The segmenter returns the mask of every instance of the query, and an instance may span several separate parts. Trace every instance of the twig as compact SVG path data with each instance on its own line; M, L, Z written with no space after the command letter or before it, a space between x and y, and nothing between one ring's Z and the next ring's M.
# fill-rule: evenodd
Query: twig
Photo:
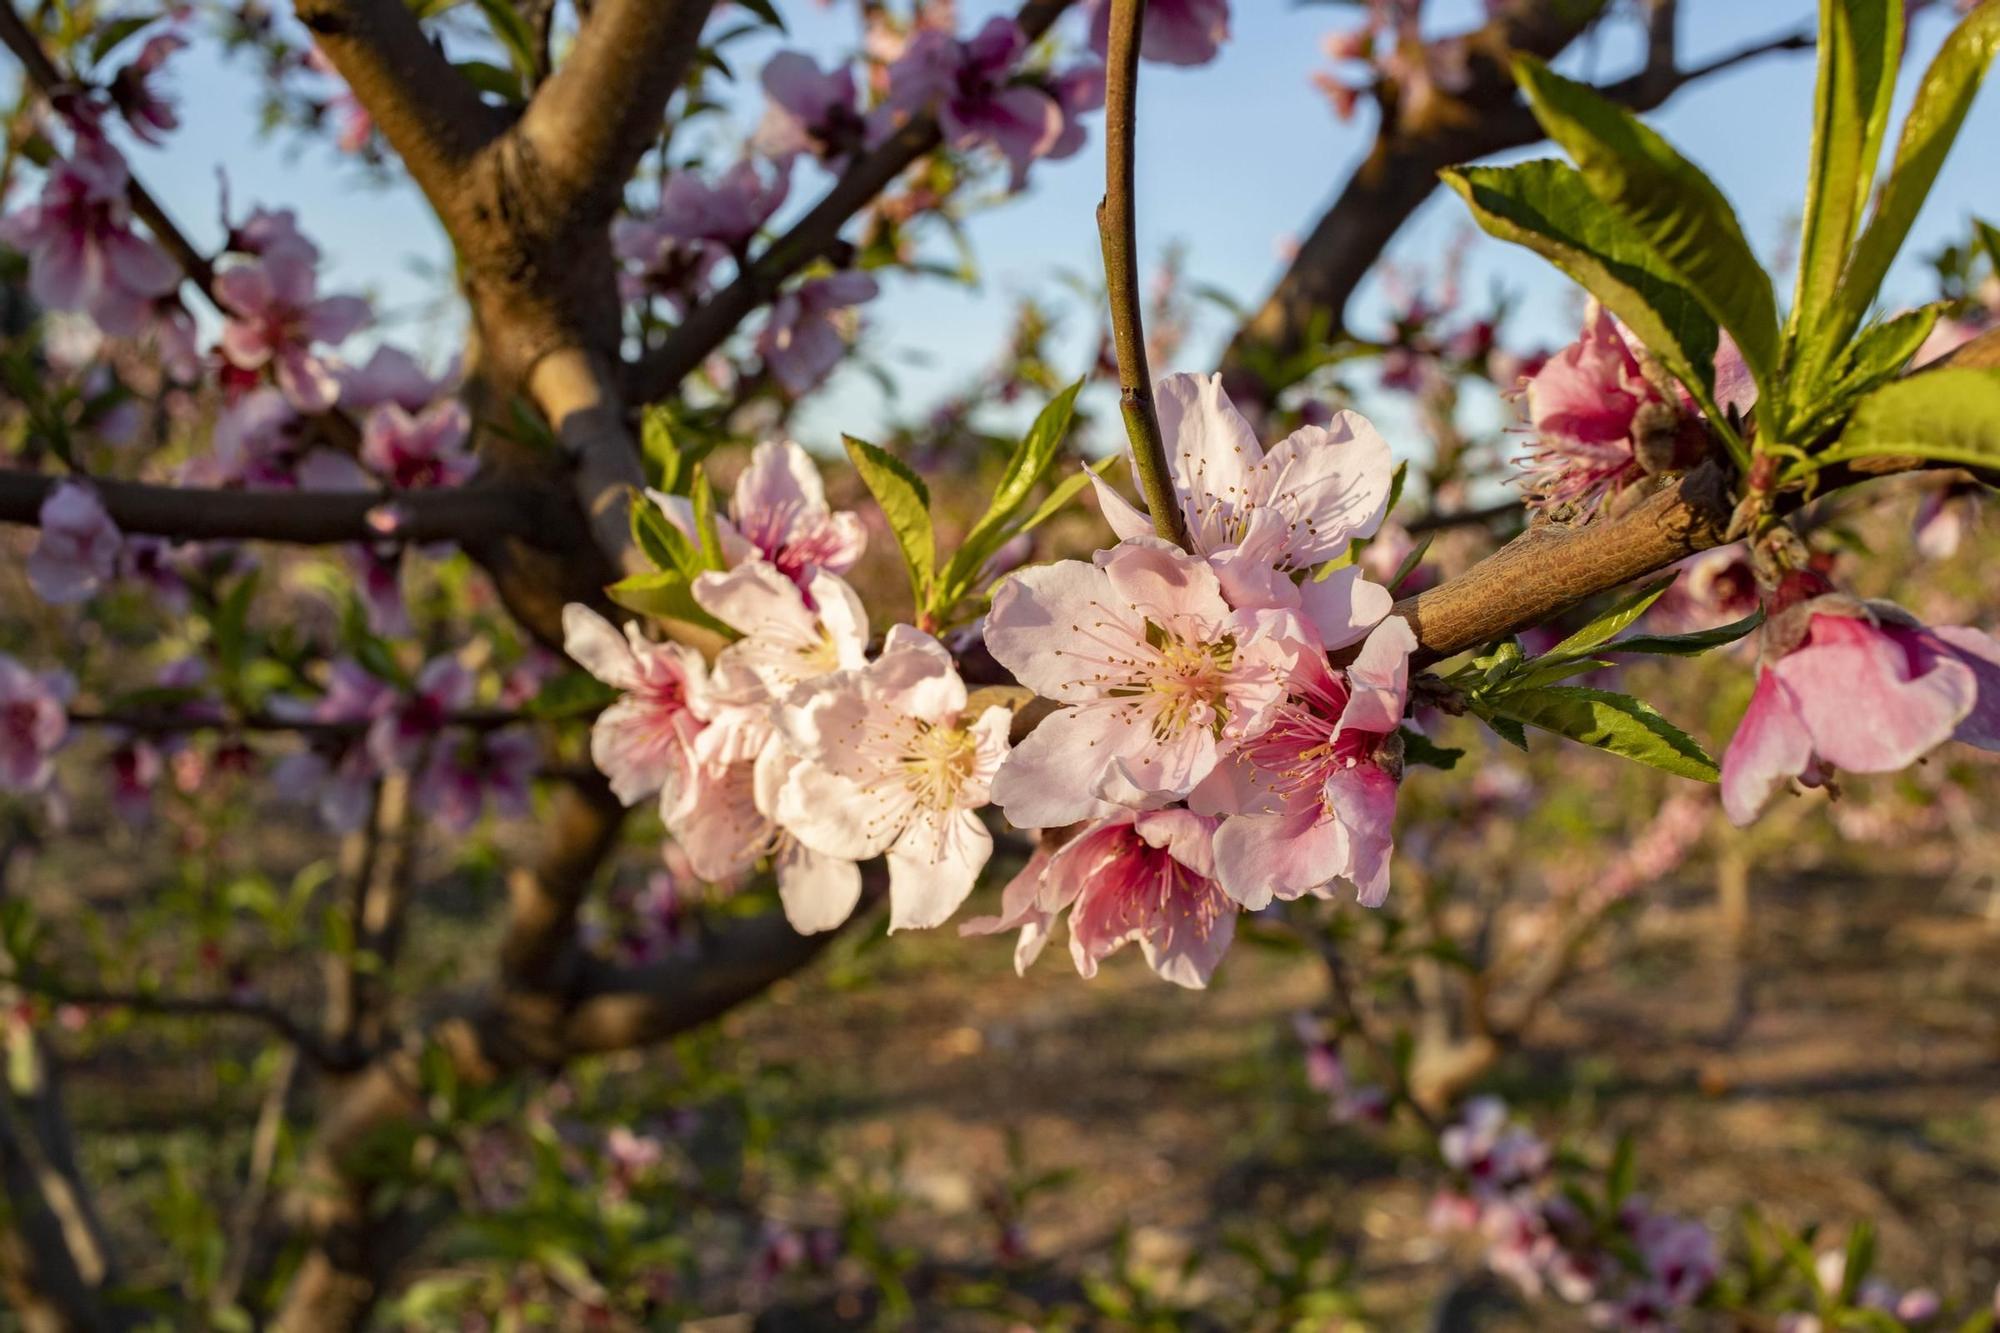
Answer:
M623 379L626 400L638 406L676 394L681 383L755 311L774 296L784 281L840 245L840 232L849 220L876 199L898 175L943 142L935 115L914 117L879 146L853 162L827 194L780 238L772 242L727 286L690 311L659 346L626 367ZM1043 35L1075 0L1027 0L1015 19L1031 41Z
M124 532L182 541L255 540L312 545L393 541L419 544L443 540L468 545L510 536L534 543L560 528L553 513L559 497L528 487L489 485L398 491L255 491L194 488L95 478L88 479L113 522ZM0 468L0 522L37 525L42 503L59 484L76 479Z
M141 218L191 281L215 304L213 263L197 249L135 176L128 175L127 194L132 211ZM79 87L77 81L59 68L9 0L0 0L0 41L18 58L30 80L49 98Z
M1111 0L1106 95L1106 191L1097 211L1121 394L1121 408L1142 493L1157 535L1185 549L1190 537L1173 484L1154 398L1144 339L1141 286L1136 257L1135 162L1137 81L1145 0Z
M1321 957L1333 992L1350 1028L1363 1044L1379 1073L1390 1085L1396 1100L1407 1107L1433 1138L1443 1127L1434 1114L1413 1095L1401 1060L1375 1032L1372 1022L1354 992L1336 941L1329 939L1324 930L1313 930L1312 938Z
M71 724L114 728L141 735L172 735L200 731L292 733L310 738L338 739L360 737L372 724L368 718L337 720L288 718L262 713L205 715L183 712L96 711L77 709L68 713ZM485 732L537 720L529 714L505 709L474 709L448 713L441 720L441 726Z
M297 1049L318 1067L338 1072L351 1070L366 1062L366 1055L330 1051L311 1032L275 1004L256 998L224 994L204 995L170 995L74 986L41 973L17 970L4 981L52 1002L88 1007L125 1009L138 1014L162 1017L213 1017L242 1019L263 1025Z

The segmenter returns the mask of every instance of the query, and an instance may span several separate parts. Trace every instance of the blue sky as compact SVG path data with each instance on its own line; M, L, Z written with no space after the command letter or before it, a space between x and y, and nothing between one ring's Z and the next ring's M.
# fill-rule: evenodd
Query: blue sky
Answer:
M1353 23L1349 7L1236 0L1234 38L1215 64L1193 72L1148 65L1142 84L1140 171L1142 248L1155 257L1172 241L1187 246L1189 279L1255 304L1281 271L1280 245L1308 229L1363 153L1373 124L1366 104L1352 124L1339 123L1311 83L1325 32ZM223 60L214 44L200 44L172 67L185 125L164 150L134 149L134 167L201 244L220 240L215 172L226 167L239 213L251 202L295 207L328 254L327 288L367 290L387 315L383 333L438 359L451 352L456 330L418 312L436 296L449 251L413 189L376 190L365 173L327 148L258 138L253 73ZM803 418L801 434L876 433L886 416L912 414L962 382L995 353L1020 293L1060 294L1063 272L1094 276L1098 258L1093 209L1101 187L1100 140L1074 159L1036 167L1029 191L973 218L970 230L983 272L976 292L926 279L894 278L870 309L870 354L895 374L903 397L892 406L869 375L844 373ZM1781 249L1802 193L1812 79L1810 54L1779 54L1691 87L1652 120L1721 183L1755 243L1768 255ZM2000 97L1989 88L1976 107L1939 189L1927 207L1890 289L1921 298L1920 256L1962 233L1971 213L2000 216L1990 146L2000 140ZM1690 64L1811 23L1811 0L1682 0L1683 59ZM1574 327L1576 293L1531 256L1484 241L1470 255L1466 291L1480 295L1497 283L1519 295L1524 330L1554 340ZM1437 194L1398 238L1390 257L1406 265L1435 266L1467 224L1456 198ZM853 47L851 8L789 2L792 43L829 58ZM1628 70L1640 44L1637 22L1617 19L1565 63L1572 72L1610 78ZM1940 15L1918 22L1897 115L1950 22ZM1208 369L1228 331L1219 313L1208 318L1172 369ZM1431 0L1432 22L1443 32L1471 21L1477 0ZM750 75L775 44L745 41L729 53L737 70ZM1362 291L1354 323L1364 331L1381 308L1378 283ZM1011 8L988 0L959 0L967 25ZM735 126L753 124L759 102L751 85L734 108ZM1093 323L1079 312L1070 322L1078 358L1084 355ZM824 181L808 168L794 186L796 206Z

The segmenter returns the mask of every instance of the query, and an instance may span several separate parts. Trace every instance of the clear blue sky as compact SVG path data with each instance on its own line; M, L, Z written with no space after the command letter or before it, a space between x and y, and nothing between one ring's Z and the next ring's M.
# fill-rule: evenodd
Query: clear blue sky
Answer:
M1307 230L1366 147L1371 109L1342 125L1310 83L1323 33L1353 23L1348 7L1235 0L1235 38L1213 66L1187 72L1148 65L1143 85L1141 144L1142 244L1153 255L1176 239L1188 245L1190 278L1255 303L1281 270L1280 243ZM328 287L367 290L393 318L383 332L438 357L451 351L453 329L406 316L436 295L435 275L449 262L443 240L412 189L374 190L364 172L329 149L257 139L255 80L205 43L172 66L185 126L165 150L135 149L134 165L199 242L217 241L215 170L227 167L239 213L251 201L296 207L329 256ZM872 354L897 374L905 396L896 413L914 412L962 380L995 353L1017 294L1060 292L1062 271L1093 275L1098 259L1092 212L1102 181L1097 139L1074 160L1036 166L1029 193L975 217L971 229L984 274L976 293L930 280L896 278L870 310ZM1653 120L1723 184L1755 242L1768 254L1780 248L1802 192L1812 77L1810 54L1777 55L1688 89ZM1962 232L1968 215L2000 216L1991 145L2000 142L2000 95L1987 88L1891 286L1914 299L1924 293L1916 258ZM1693 63L1811 22L1811 0L1683 0L1684 59ZM1539 336L1560 337L1574 325L1575 293L1528 255L1485 242L1474 249L1466 291L1483 294L1495 281L1522 295L1524 326ZM810 444L839 430L873 434L890 409L870 377L847 372L807 414L801 432ZM1436 195L1398 239L1391 256L1408 264L1434 264L1466 222L1455 198ZM853 47L852 10L784 0L795 44L828 58ZM1627 71L1638 47L1637 23L1619 19L1567 63L1573 71L1607 78ZM1897 121L1917 75L1949 25L1943 15L1918 22ZM1227 331L1215 314L1182 354L1179 369L1206 369ZM1466 26L1477 0L1431 0L1432 20L1440 31ZM773 44L741 43L729 55L738 71L752 76ZM959 0L966 25L1011 8L990 0ZM735 109L737 126L752 124L759 104L752 81ZM795 186L795 204L824 182L808 169ZM1356 323L1365 329L1379 296L1364 289ZM1092 324L1079 314L1071 323L1080 356Z

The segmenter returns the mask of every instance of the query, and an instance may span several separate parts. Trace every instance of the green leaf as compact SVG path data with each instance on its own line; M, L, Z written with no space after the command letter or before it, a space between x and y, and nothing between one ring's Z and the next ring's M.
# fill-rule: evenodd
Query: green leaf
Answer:
M1591 652L1632 624L1673 584L1674 578L1670 576L1646 585L1618 602L1595 619L1560 642L1536 661L1542 661L1582 655Z
M641 447L642 459L657 489L671 494L676 491L684 461L676 436L673 412L663 405L656 404L647 408L641 420Z
M1497 238L1533 249L1597 298L1687 387L1712 420L1722 420L1713 396L1714 360L1719 340L1715 321L1681 275L1630 225L1595 198L1578 171L1556 160L1537 160L1510 167L1463 167L1442 172L1443 180L1465 199L1478 225Z
M1975 219L1975 233L1980 247L1985 254L1994 276L2000 279L2000 229L1980 219Z
M1837 1298L1842 1305L1852 1304L1873 1267L1875 1248L1875 1230L1867 1219L1856 1221L1849 1233L1845 1251L1840 1290Z
M517 71L482 60L453 61L453 69L477 90L495 95L506 101L519 103L526 100L522 77Z
M692 477L691 498L700 571L721 571L727 564L721 545L715 509L715 497L704 468L696 464Z
M1016 535L1031 532L1066 507L1088 483L1092 474L1101 477L1117 462L1120 456L1114 454L1096 462L1057 483L1043 500L1016 529Z
M1632 1135L1628 1133L1620 1136L1607 1176L1606 1189L1606 1203L1614 1211L1633 1194L1637 1184L1636 1144Z
M695 601L691 589L692 580L686 574L676 571L663 571L658 573L632 576L610 586L606 591L613 601L642 615L675 620L714 631L732 639L739 637L734 630L712 616Z
M739 0L741 6L757 16L762 22L782 33L788 33L783 19L775 7L771 0Z
M1810 176L1801 237L1799 284L1789 326L1813 336L1821 313L1831 301L1873 185L1899 65L1903 33L1903 0L1821 0L1818 48L1818 78Z
M1481 703L1496 716L1518 721L1689 778L1712 783L1720 777L1714 762L1696 741L1641 701L1615 692L1574 686L1551 686L1517 691Z
M1637 653L1676 656L1694 656L1739 640L1763 624L1764 612L1760 609L1742 619L1713 629L1668 635L1637 635L1601 645L1595 651L1599 653Z
M1075 400L1084 383L1081 379L1051 399L1016 446L984 516L970 530L947 566L942 582L949 589L968 583L1010 536L1009 524L1054 460L1073 419Z
M1443 747L1411 728L1403 726L1399 733L1402 739L1405 764L1428 766L1443 770L1452 770L1465 752L1462 748Z
M1946 367L1927 371L1883 385L1861 401L1838 441L1814 457L1822 465L1862 458L1910 456L1976 468L2000 467L2000 370Z
M476 0L477 6L487 22L495 38L507 53L511 62L523 80L532 80L536 73L536 40L526 21L510 0Z
M1528 746L1526 735L1521 723L1513 719L1502 716L1492 715L1482 711L1480 716L1493 732L1503 740L1521 750L1526 751Z
M852 463L881 508L902 552L919 612L930 610L931 594L935 581L935 537L929 510L929 493L923 481L907 466L877 446L850 436L842 437Z
M631 529L635 544L659 569L680 572L691 577L707 568L695 546L681 529L673 524L649 497L639 493L630 500Z
M1515 73L1544 129L1573 156L1592 193L1616 210L1689 285L1712 317L1733 334L1765 397L1776 398L1779 337L1776 300L1769 277L1757 260L1730 205L1710 179L1637 118L1588 87L1559 76L1539 60L1524 56L1515 61Z
M1876 207L1849 260L1824 327L1828 347L1839 348L1852 333L1875 300L1885 278L1962 127L1984 75L2000 45L2000 5L1989 1L1976 6L1947 38L1922 79L1903 129L1891 172L1878 197Z
M1415 571L1426 555L1438 535L1438 529L1424 534L1422 538L1406 555L1386 585L1391 594L1398 590Z
M1869 326L1850 344L1841 365L1839 388L1842 395L1858 395L1900 374L1934 328L1942 313L1944 303L1932 303Z

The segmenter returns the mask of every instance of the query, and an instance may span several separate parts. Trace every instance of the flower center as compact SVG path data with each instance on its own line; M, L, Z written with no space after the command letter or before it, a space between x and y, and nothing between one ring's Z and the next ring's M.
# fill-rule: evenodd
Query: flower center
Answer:
M960 726L945 726L916 722L914 731L900 759L905 784L920 805L941 811L957 808L959 793L972 776L977 758L977 743L971 732Z
M1191 642L1148 620L1145 638L1156 654L1146 673L1146 688L1154 698L1154 732L1161 737L1175 735L1191 727L1211 727L1219 733L1227 719L1224 686L1234 661L1235 641L1229 635L1211 643Z

